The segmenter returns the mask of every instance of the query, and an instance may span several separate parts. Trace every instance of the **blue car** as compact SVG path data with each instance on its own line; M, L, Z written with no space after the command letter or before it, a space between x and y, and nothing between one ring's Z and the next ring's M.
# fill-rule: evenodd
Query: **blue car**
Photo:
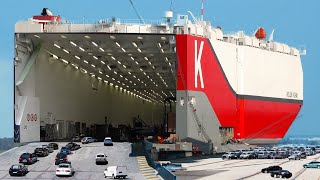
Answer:
M62 146L60 152L63 153L67 154L67 155L71 154L71 150L66 146L63 147Z
M113 143L111 137L106 137L104 140L104 146L113 146Z
M313 161L309 163L303 165L304 168L320 168L320 162L316 161Z

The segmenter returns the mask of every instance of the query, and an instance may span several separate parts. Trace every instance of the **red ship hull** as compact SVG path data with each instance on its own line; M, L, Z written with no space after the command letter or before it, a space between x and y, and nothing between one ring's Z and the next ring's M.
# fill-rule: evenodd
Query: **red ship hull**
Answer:
M302 106L302 100L297 100L256 96L244 95L240 95L235 92L228 81L214 50L209 40L204 38L197 37L189 35L176 35L177 53L177 65L178 63L177 91L182 90L202 92L206 95L211 105L212 109L215 113L222 127L232 127L234 130L234 139L261 140L277 140L283 138L298 114ZM202 88L199 82L201 81L200 76L196 76L198 83L198 87L195 87L195 53L193 49L195 39L199 42L196 48L199 49L200 40L204 43L202 53L201 64L204 88Z

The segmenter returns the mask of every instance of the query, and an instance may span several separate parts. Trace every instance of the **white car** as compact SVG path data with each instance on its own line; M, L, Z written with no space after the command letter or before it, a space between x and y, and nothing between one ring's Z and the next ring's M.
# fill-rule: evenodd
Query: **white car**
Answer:
M74 172L75 174L74 168L70 165L72 164L63 163L59 164L59 165L56 170L56 176L73 176Z
M108 164L107 157L104 153L98 153L96 156L96 162L97 166L99 164L106 164L104 165Z
M86 144L91 143L96 141L97 140L91 137L85 137L81 140L82 144Z
M126 178L127 174L127 167L125 166L111 166L107 168L104 172L104 176L105 178L110 177L115 178L113 179L118 178Z

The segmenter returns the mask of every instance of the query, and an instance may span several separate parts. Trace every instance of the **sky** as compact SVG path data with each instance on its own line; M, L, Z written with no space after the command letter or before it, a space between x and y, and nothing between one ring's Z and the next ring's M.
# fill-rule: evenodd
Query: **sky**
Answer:
M243 1L235 0L222 1L218 0L205 0L205 14L204 19L210 21L213 26L221 26L225 32L236 32L241 30L250 35L259 27L263 27L269 33L275 28L274 41L286 43L290 46L307 49L307 55L301 57L302 61L304 76L304 104L299 116L288 131L287 136L294 135L320 135L319 105L320 99L320 82L318 78L320 77L320 50L319 46L320 12L318 9L320 6L320 1L316 0L301 1L283 0L270 0L266 1L250 0ZM0 9L0 117L0 137L13 137L14 108L13 101L13 70L14 26L17 21L26 20L34 15L39 15L44 7L48 8L55 14L69 20L80 21L84 18L96 20L107 18L115 17L123 19L138 19L137 15L128 0L119 0L115 1L107 0L92 0L88 1L78 0L34 0L30 1L20 0L7 0L2 2ZM133 0L136 7L144 19L159 20L163 18L164 12L170 8L171 0ZM175 14L187 14L187 11L191 11L195 16L200 17L201 0L173 0L172 6Z

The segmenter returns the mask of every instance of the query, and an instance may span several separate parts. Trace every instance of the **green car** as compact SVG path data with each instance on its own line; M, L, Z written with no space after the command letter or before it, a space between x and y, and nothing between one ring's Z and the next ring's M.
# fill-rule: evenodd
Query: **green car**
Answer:
M303 165L304 168L320 168L320 162L316 161L313 161L309 163Z

